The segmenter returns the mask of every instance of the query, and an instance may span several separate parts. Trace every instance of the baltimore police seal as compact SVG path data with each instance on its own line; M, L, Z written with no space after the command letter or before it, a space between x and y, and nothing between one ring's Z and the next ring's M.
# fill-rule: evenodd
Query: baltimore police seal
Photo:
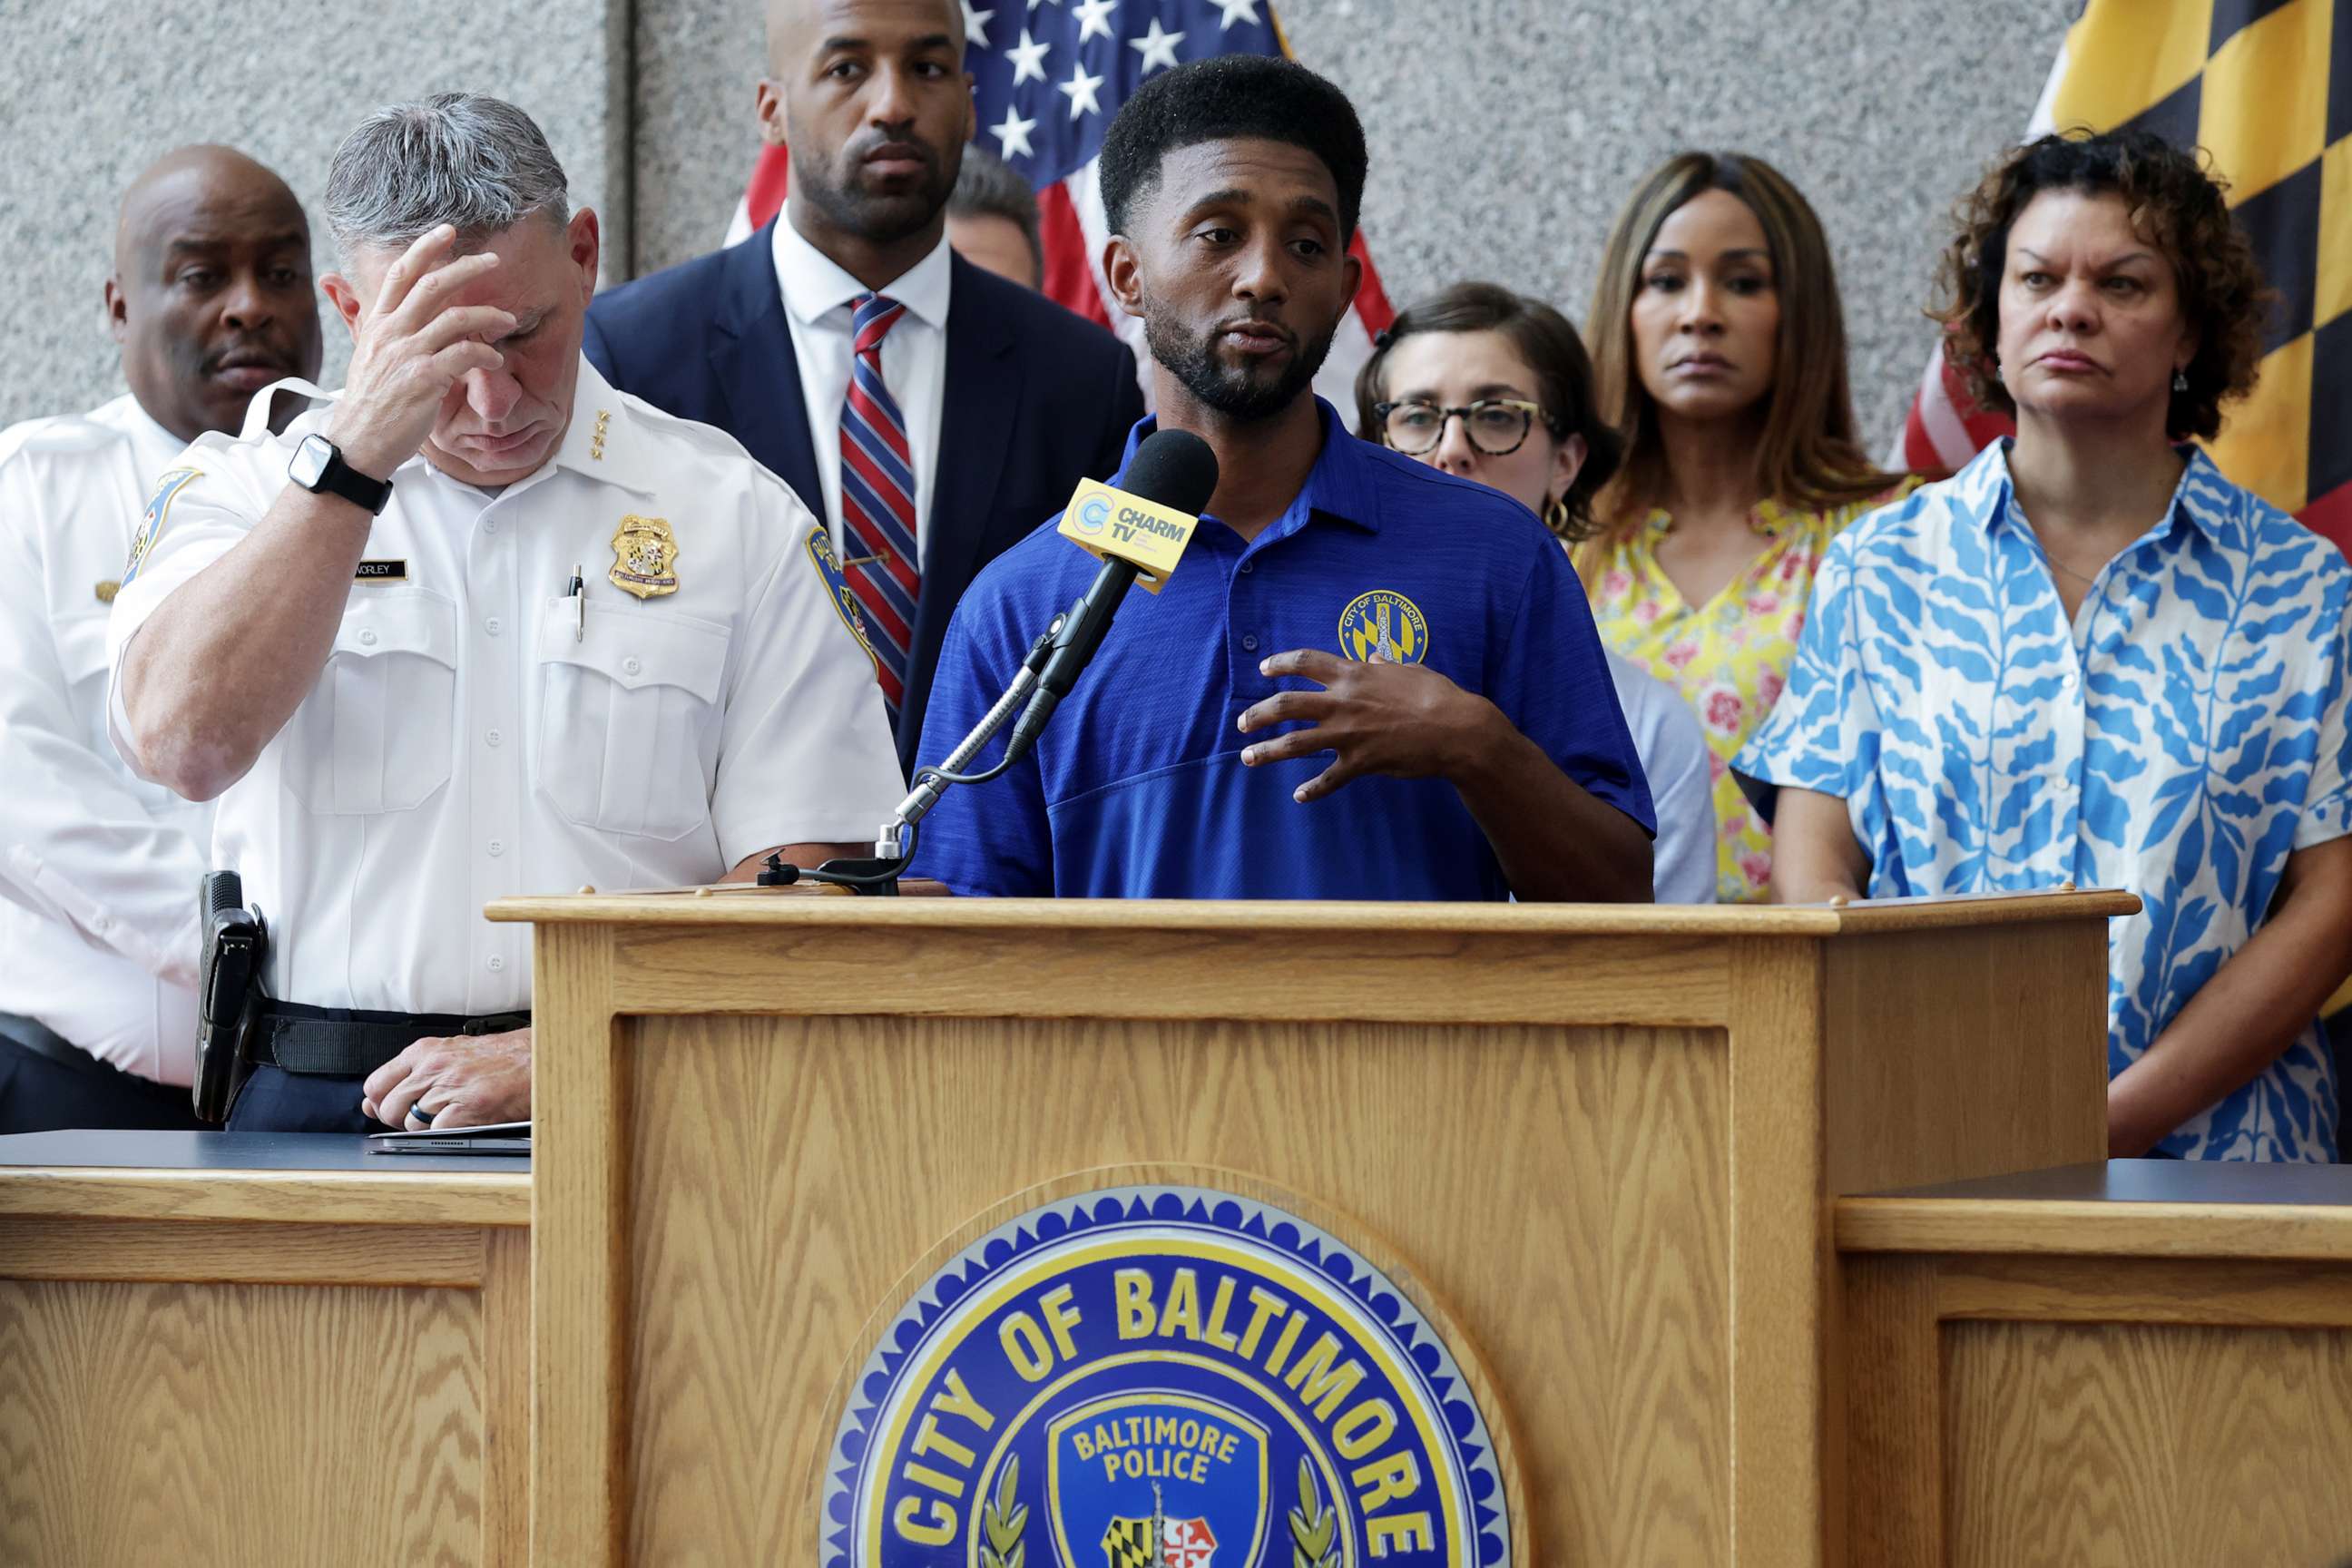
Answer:
M862 608L847 580L826 528L820 524L811 526L803 541L806 556L823 581L826 594L841 621L867 657L879 668L879 659L871 639Z
M1360 595L1344 608L1338 626L1341 655L1355 661L1370 662L1376 654L1387 663L1423 663L1428 649L1429 629L1420 608L1403 595L1389 590L1377 590Z
M176 467L159 475L156 487L143 510L139 528L133 537L122 575L116 584L117 589L133 581L164 527L173 503L194 481L203 477L201 470ZM111 596L101 595L110 603Z
M1316 1226L1257 1200L1196 1186L1121 1186L1086 1192L1034 1208L961 1247L892 1317L854 1379L821 1476L820 1563L840 1568L1368 1568L1376 1559L1487 1568L1512 1561L1508 1510L1489 1430L1459 1363L1408 1295L1356 1251Z

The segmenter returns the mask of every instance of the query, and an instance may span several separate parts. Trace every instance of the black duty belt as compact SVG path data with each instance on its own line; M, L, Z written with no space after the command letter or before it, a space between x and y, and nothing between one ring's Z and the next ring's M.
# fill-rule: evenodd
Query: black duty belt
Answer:
M96 1058L88 1051L77 1047L35 1018L0 1013L0 1037L33 1053L79 1071L89 1071L100 1066Z
M421 1038L497 1034L529 1026L529 1010L478 1016L321 1007L266 999L247 1043L249 1060L300 1074L365 1077Z

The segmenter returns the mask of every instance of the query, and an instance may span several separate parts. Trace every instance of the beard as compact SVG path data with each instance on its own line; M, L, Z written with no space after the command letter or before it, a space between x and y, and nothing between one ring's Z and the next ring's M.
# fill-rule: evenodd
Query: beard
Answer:
M869 190L862 185L865 158L877 143L890 138L860 137L830 161L810 160L810 167L793 167L794 186L820 214L828 226L876 244L889 244L921 233L946 206L958 175L931 147L916 147L926 172L911 188L888 195Z
M1308 388L1326 360L1336 335L1336 320L1317 338L1300 341L1288 365L1272 381L1258 379L1245 368L1220 363L1215 355L1217 331L1188 337L1170 316L1153 308L1146 299L1146 342L1154 361L1171 374L1202 404L1235 423L1255 423L1280 414Z

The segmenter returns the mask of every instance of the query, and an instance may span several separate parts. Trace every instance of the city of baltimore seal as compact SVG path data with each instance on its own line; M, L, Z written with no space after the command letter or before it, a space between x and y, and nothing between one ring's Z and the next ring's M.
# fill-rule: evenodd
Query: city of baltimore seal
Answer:
M1120 1186L1074 1194L1029 1210L964 1246L899 1308L851 1383L822 1477L821 1564L833 1568L1367 1568L1375 1562L1490 1568L1511 1562L1508 1510L1487 1424L1455 1355L1405 1292L1339 1237L1258 1200L1196 1186Z

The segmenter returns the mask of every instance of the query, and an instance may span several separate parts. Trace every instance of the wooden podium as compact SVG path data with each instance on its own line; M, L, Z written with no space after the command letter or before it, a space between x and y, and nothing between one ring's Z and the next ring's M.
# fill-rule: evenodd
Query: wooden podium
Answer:
M808 1502L843 1365L940 1241L1013 1194L1101 1166L1203 1166L1305 1195L1380 1240L1475 1343L1519 1475L1514 1560L1522 1563L1819 1563L1842 1554L1843 1440L1830 1200L1837 1195L2102 1158L2107 919L2137 907L2124 894L2063 893L1834 910L1047 902L703 895L505 900L490 918L537 922L531 1543L538 1564L814 1563L820 1525Z

